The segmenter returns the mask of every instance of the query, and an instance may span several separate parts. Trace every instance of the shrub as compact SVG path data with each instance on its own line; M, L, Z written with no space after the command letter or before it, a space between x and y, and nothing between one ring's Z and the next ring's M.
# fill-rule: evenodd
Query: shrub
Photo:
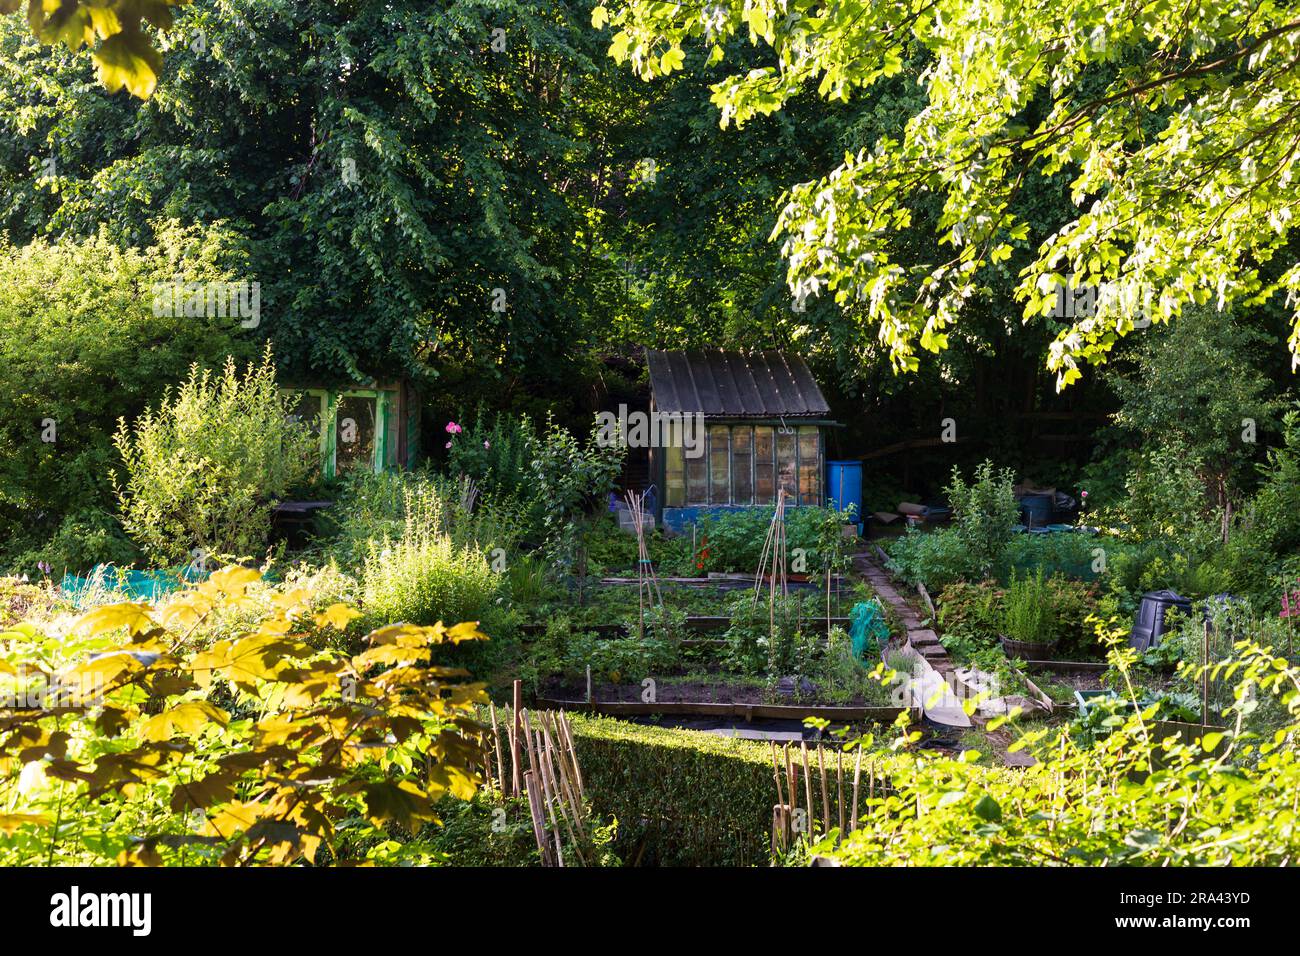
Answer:
M773 507L755 507L708 515L699 524L700 541L707 542L708 556L701 571L756 573L774 512ZM785 512L785 530L788 570L797 573L822 574L828 567L837 572L842 571L846 563L846 545L840 527L849 520L847 515L829 508L802 506L789 508ZM793 566L795 549L803 551L804 566L800 569Z
M954 581L979 577L978 565L956 529L950 527L926 531L909 528L907 532L889 545L889 568L896 575L911 585L925 584L928 589L938 591Z
M594 428L584 446L562 427L552 424L542 438L532 465L538 496L542 503L542 527L548 553L559 566L570 569L576 574L585 575L586 541L592 520L592 509L603 505L621 469L626 449L622 445L602 443L599 428Z
M353 474L344 480L334 506L327 512L323 522L329 539L324 552L347 566L360 566L375 541L402 536L412 505L426 511L456 545L475 546L490 556L500 548L499 558L517 545L520 523L512 501L479 494L470 494L466 482L427 471L419 470Z
M1018 509L1013 490L1014 476L1008 468L997 472L991 461L986 460L976 468L973 483L967 484L954 466L950 483L945 492L953 509L955 536L968 553L970 560L981 575L990 575L1003 550L1017 521Z
M541 439L528 416L517 417L501 413L488 417L481 407L472 422L448 422L449 435L448 470L452 475L471 477L485 493L529 499L537 498L532 463L537 457ZM459 431L451 430L454 425Z
M1040 568L1033 575L1013 576L1003 598L1003 606L1000 621L1001 633L1013 640L1025 642L1054 643L1059 636L1056 612L1051 602L1050 593Z
M945 587L938 597L937 604L938 622L945 636L965 638L989 646L995 643L1001 623L1001 605L1005 592L990 581L978 583L956 582Z
M213 574L202 586L171 599L165 609L132 602L95 608L58 635L28 623L6 641L0 661L0 697L37 700L40 706L8 709L9 736L0 744L0 777L8 797L0 829L0 865L228 865L361 862L382 845L386 862L421 862L431 849L416 835L445 795L469 800L477 790L484 727L474 721L475 705L487 702L482 690L428 665L434 648L485 639L474 627L392 627L373 632L355 656L306 638L317 629L345 630L356 613L341 603L316 613L314 595L305 588L266 590L255 572L234 566ZM190 640L214 616L231 627L219 640Z
M769 746L765 744L686 731L637 725L605 718L573 717L572 722L581 768L596 812L618 820L617 853L632 865L691 866L754 866L768 863L771 820L776 797Z
M111 510L113 498L109 474L116 466L112 438L119 417L133 418L163 395L165 388L184 377L191 364L218 365L230 354L245 358L254 350L235 319L153 316L150 284L172 280L178 272L195 281L225 279L244 270L234 236L220 227L188 230L159 226L157 245L147 250L122 250L104 235L83 239L40 240L17 248L0 236L0 443L5 451L0 457L0 565L32 574L35 561L63 559L46 548L50 537L64 531L59 547L74 570L122 556L106 538L103 551L89 544L78 552L67 538L88 522L85 512Z
M83 572L97 565L130 566L138 560L139 551L131 540L127 538L117 518L101 509L86 509L73 512L65 517L53 535L47 541L12 559L14 568L32 575L42 565L49 568L49 575L57 582L67 573Z
M490 620L500 615L498 601L504 577L493 572L483 552L473 542L455 543L449 529L445 502L432 487L421 490L407 490L403 533L396 540L385 537L371 543L362 570L364 608L377 619L428 625L439 621Z
M306 426L290 422L285 402L277 387L269 346L261 361L239 376L231 359L218 376L193 365L188 379L155 410L148 410L129 428L123 419L114 439L127 473L123 485L114 480L126 530L153 561L183 564L195 556L247 556L259 553L268 541L275 502L306 478L317 463L316 438Z

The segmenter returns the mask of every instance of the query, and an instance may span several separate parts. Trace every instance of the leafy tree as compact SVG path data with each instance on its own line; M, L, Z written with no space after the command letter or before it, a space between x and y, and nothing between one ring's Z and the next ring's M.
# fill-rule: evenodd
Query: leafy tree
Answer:
M151 221L163 214L199 224L225 220L250 241L252 275L262 284L263 322L288 376L349 382L445 375L463 398L465 386L497 398L567 381L585 351L586 303L601 299L592 288L615 275L615 266L591 261L593 206L614 178L603 167L599 131L631 79L604 68L598 36L578 27L590 4L526 0L338 4L324 0L218 0L177 13L164 86L147 102L103 95L82 59L39 47L12 21L0 22L0 157L15 160L0 171L0 215L17 242L43 232L86 234L105 224L124 245L148 245Z
M102 83L111 93L126 87L135 97L147 98L153 93L162 65L162 56L148 35L147 26L165 30L174 25L173 8L190 0L60 0L56 3L31 0L27 5L27 20L33 34L44 44L63 43L74 52L84 45L92 47L92 58ZM0 15L13 14L23 5L22 0L0 0Z
M1182 5L1100 4L1085 0L1007 5L976 0L947 3L827 3L823 0L724 0L704 7L630 0L594 10L593 25L615 27L610 54L646 80L684 69L689 44L707 45L709 65L727 61L734 36L746 36L770 57L758 68L732 72L712 87L724 126L778 111L806 91L839 102L922 61L926 104L911 115L902 133L860 145L820 179L792 187L777 223L792 291L799 301L827 292L877 326L896 368L916 369L917 349L942 350L959 318L993 275L1018 266L1016 294L1026 317L1050 315L1063 287L1105 286L1097 308L1059 325L1047 362L1062 386L1080 377L1079 362L1104 356L1142 315L1168 322L1188 303L1255 301L1300 291L1300 266L1289 266L1290 208L1297 200L1296 50L1300 32L1289 3L1244 0ZM1037 230L1013 204L1035 175L1067 175L1074 212ZM916 264L900 256L895 241L930 197L943 201L935 232L952 251ZM1299 321L1290 343L1300 353Z
M1183 503L1193 512L1219 514L1225 537L1231 517L1251 484L1265 435L1273 431L1282 402L1273 397L1274 385L1259 365L1268 338L1232 316L1203 307L1187 308L1179 322L1167 329L1152 329L1119 368L1109 376L1122 404L1114 419L1132 435L1141 450L1172 449L1175 458L1194 469L1202 489L1199 499ZM1163 471L1168 465L1158 460L1148 463Z

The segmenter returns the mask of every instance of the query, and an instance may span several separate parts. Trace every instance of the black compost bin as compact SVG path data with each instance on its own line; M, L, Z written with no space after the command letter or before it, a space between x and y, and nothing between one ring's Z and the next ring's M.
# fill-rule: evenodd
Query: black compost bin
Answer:
M1191 614L1191 601L1168 589L1143 594L1137 613L1135 623L1130 636L1130 645L1140 651L1144 651L1159 644L1160 640L1166 629L1165 621L1166 613L1170 608L1176 608L1184 614Z

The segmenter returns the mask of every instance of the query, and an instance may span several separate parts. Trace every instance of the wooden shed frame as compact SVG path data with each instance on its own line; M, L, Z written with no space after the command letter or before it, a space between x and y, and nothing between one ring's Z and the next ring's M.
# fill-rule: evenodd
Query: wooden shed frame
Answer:
M373 445L363 470L377 473L396 468L411 467L418 458L419 403L408 383L403 381L388 385L346 387L286 386L280 390L293 400L305 395L316 400L315 413L319 422L319 441L322 475L333 478L339 474L339 407L349 399L373 400L375 425Z

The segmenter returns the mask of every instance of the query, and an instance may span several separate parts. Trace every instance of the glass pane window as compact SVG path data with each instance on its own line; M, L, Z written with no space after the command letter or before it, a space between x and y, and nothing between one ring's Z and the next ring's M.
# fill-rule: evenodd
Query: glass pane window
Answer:
M377 400L373 397L353 396L344 396L339 400L336 414L335 445L336 474L342 474L354 471L374 470L377 427Z
M732 429L731 440L731 477L732 503L738 505L750 505L753 500L753 429L748 426L737 426Z
M683 450L680 446L670 447L664 448L665 462L665 492L664 505L671 507L682 507L685 503L686 497L685 462L683 454Z
M724 505L730 503L730 468L729 429L725 426L710 426L708 431L709 437L709 504Z
M785 430L778 429L776 436L776 454L778 486L786 491L788 504L797 504L796 465L796 435L793 429Z
M686 503L691 506L704 505L708 504L708 459L706 454L699 454L694 457L685 456L686 478Z
M665 484L664 505L670 507L680 507L686 504L686 470L684 452L682 445L682 429L680 423L669 423L667 431L667 443L663 450L665 461Z
M800 503L804 505L819 505L823 503L821 497L820 432L816 426L801 426L798 431L799 485Z
M756 426L754 430L754 500L756 504L772 504L775 496L774 451L774 429L770 426Z
M322 395L308 392L295 392L287 395L285 404L289 411L288 418L291 422L303 424L315 432L319 431L322 412Z

